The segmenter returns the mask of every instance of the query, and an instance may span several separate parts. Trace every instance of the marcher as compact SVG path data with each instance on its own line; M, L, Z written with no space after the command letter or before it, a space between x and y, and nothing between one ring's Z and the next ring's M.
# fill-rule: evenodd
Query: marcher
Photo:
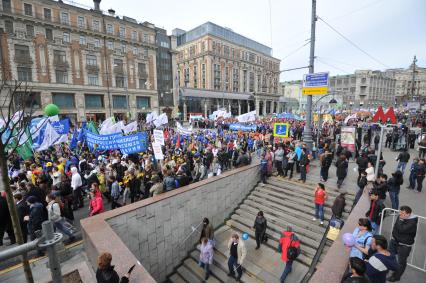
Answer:
M15 192L13 196L16 202L16 206L19 222L21 229L24 243L26 243L28 238L28 233L27 224L24 220L25 216L29 215L29 207L26 202L23 198L21 193L19 192Z
M83 198L81 190L82 184L83 186L80 174L79 175L78 170L76 167L72 167L71 170L72 177L71 180L71 186L73 190L73 197L74 205L73 210L76 210L83 207L84 205Z
M98 267L96 271L96 277L97 283L128 283L129 281L130 274L128 273L123 276L120 281L120 279L118 273L114 270L114 266L111 265L112 259L112 255L107 252L103 252L98 258Z
M0 197L0 246L4 245L3 244L3 241L4 233L7 232L10 242L11 245L16 243L15 237L12 225L11 217L10 216L9 209L6 198L4 197L5 193L3 191Z
M204 278L205 281L207 281L209 277L210 273L210 268L209 268L213 263L213 256L214 254L212 245L208 238L204 237L203 237L201 241L200 249L199 266L203 268L205 273Z
M93 216L101 213L104 212L104 208L103 203L101 192L98 190L94 191L90 191L89 200L90 198L89 212L90 210L89 216Z
M259 249L260 247L260 245L266 235L265 235L267 227L267 221L265 217L264 216L263 211L259 211L256 218L254 222L253 228L255 229L256 247L255 249Z
M327 195L325 191L325 187L323 183L318 183L317 187L315 188L314 195L315 211L315 215L313 219L313 221L315 221L320 218L320 225L324 225L324 205L327 198Z
M278 250L281 254L281 260L285 263L285 267L283 272L280 278L280 283L284 283L288 275L292 270L292 266L294 261L300 253L300 242L299 240L293 231L291 226L287 226L286 231L283 231L282 236L279 241L279 245Z
M242 274L242 266L247 253L244 242L241 240L238 234L232 234L231 238L228 242L229 256L228 263L228 267L229 271L228 276L232 277L236 278L237 282L241 282L240 281ZM235 271L239 274L235 277Z
M390 270L395 271L399 269L399 265L394 254L390 253L387 249L388 247L388 243L385 237L381 235L374 235L372 241L370 249L368 253L369 257L368 261L366 265L366 274L369 279L371 283L386 283L386 276Z
M118 182L115 177L116 176L111 176L110 178L110 182L112 182L111 187L111 210L112 210L118 207L121 207L121 204L118 202L120 197L120 187Z
M392 238L390 242L390 252L397 255L398 261L400 268L393 273L387 280L391 282L395 282L400 280L404 272L407 265L407 260L411 252L412 247L415 241L417 231L418 219L416 215L412 215L412 209L407 206L401 206L398 219L395 223L393 227L392 234Z

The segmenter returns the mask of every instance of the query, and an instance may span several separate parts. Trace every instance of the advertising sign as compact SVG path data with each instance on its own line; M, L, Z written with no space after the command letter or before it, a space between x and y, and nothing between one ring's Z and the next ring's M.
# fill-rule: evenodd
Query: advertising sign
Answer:
M342 127L341 132L341 143L342 147L347 149L352 152L355 152L355 134L356 132L355 127Z

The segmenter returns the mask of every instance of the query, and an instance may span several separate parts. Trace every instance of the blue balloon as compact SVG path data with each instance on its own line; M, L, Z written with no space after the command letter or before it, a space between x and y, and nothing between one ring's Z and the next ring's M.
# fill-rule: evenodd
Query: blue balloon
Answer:
M242 236L243 241L244 240L248 240L249 238L249 237L248 233L243 233Z

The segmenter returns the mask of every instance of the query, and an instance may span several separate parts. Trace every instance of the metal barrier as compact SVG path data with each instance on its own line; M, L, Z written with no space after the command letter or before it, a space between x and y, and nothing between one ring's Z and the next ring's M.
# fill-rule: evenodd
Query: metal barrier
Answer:
M40 248L46 248L49 261L49 267L51 271L52 279L53 283L63 283L60 265L55 245L61 241L62 241L63 235L60 233L54 233L53 223L50 221L46 221L42 223L42 237L27 243L17 246L8 249L0 252L0 261L19 256L33 250L36 250Z
M423 272L426 272L426 247L417 247L418 251L420 248L420 256L415 258L416 250L416 245L419 244L419 246L422 242L420 237L426 237L426 217L415 215L419 220L417 224L417 228L415 241L412 247L410 258L407 263L410 267L414 268ZM380 229L379 230L379 234L385 236L390 239L392 238L392 231L395 223L398 219L399 215L399 211L391 208L385 208L382 212ZM424 233L419 233L419 232L424 224ZM392 216L392 221L386 220L386 219ZM423 238L423 243L425 240ZM382 228L386 227L386 229Z

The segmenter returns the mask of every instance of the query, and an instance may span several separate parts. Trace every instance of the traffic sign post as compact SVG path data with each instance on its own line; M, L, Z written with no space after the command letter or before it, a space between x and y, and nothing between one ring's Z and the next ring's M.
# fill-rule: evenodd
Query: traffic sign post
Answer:
M329 74L328 72L324 72L322 73L313 73L304 75L302 91L303 96L304 95L323 95L328 93L329 79Z

